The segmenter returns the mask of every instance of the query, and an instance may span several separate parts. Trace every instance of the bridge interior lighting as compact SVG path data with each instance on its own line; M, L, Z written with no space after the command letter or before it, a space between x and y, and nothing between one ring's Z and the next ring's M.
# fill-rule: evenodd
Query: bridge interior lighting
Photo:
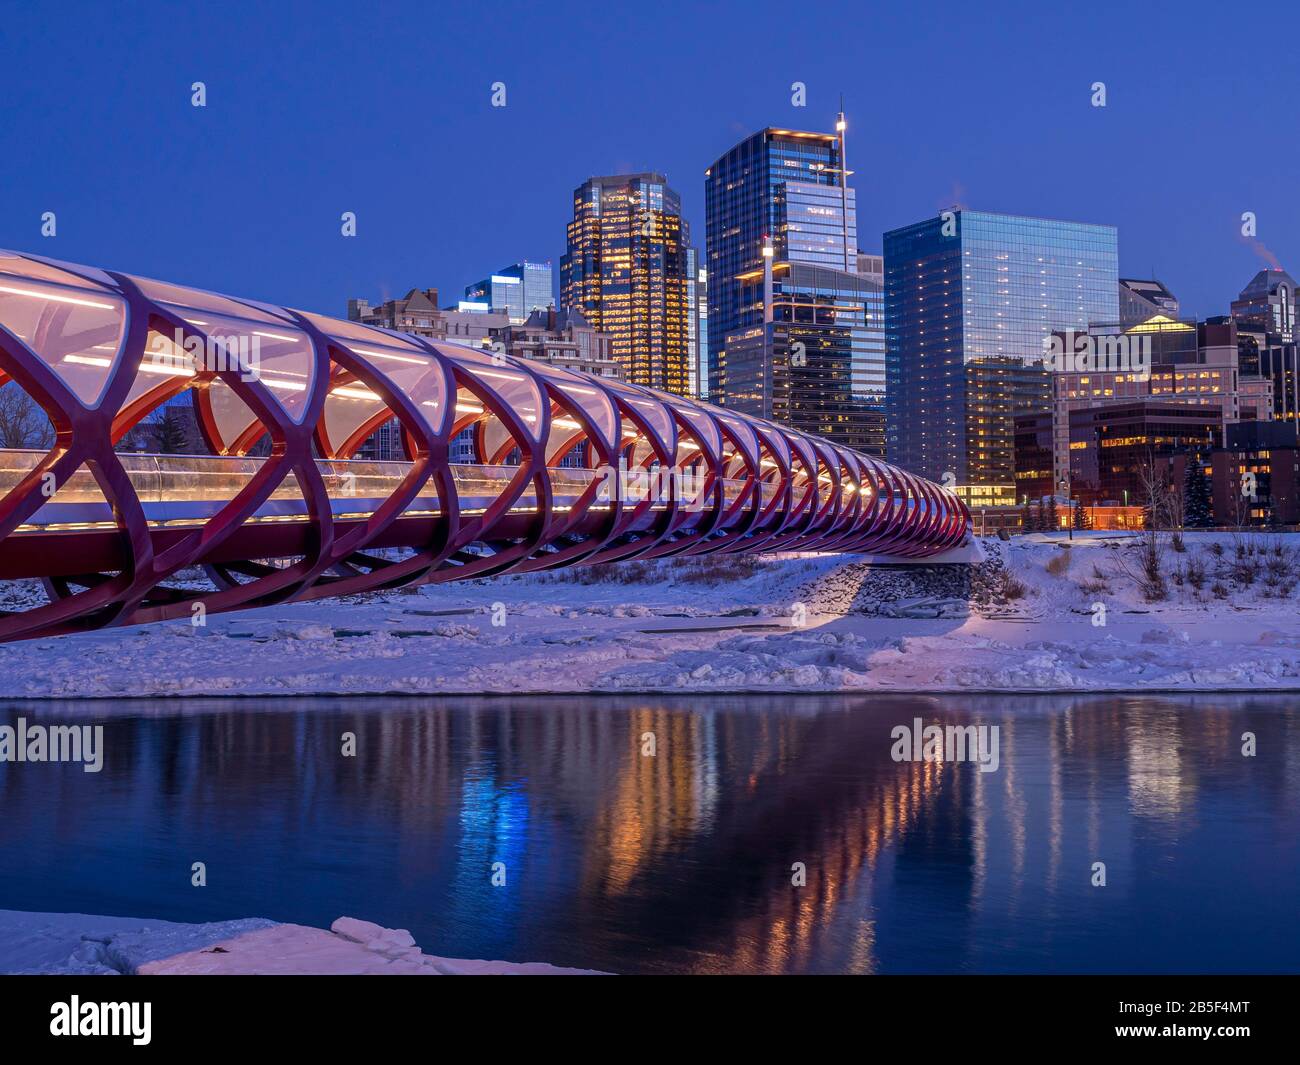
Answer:
M501 379L514 383L520 383L526 379L519 375L504 373L480 369L476 367L473 372L479 376Z
M301 391L307 391L307 386L304 382L292 381L288 381L277 378L274 379L263 376L259 379L269 387L282 390Z
M107 310L117 310L114 305L80 298L58 295L49 292L17 288L6 286L0 286L0 292L31 298Z
M89 356L74 354L70 354L63 357L62 362L102 367L111 367L113 361L108 358L97 356Z
M354 353L377 359L393 361L424 366L429 364L429 359L380 352L362 348L351 348Z
M330 395L338 396L344 398L376 401L380 401L380 397L375 393L369 389L360 387L340 386L331 390Z
M138 368L138 372L159 375L183 377L193 377L197 374L193 369L187 366L175 363L171 365L162 364L157 362L150 363L142 362ZM172 358L180 358L178 355Z
M480 414L484 412L483 407L470 404L457 402L455 409L457 413L469 413ZM425 404L429 406L434 404Z

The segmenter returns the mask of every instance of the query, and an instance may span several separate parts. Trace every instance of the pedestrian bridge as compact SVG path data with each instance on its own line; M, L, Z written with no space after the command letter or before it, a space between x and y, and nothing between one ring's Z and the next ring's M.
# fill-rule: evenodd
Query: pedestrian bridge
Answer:
M27 610L0 614L0 639L15 639L260 605L560 566L711 552L843 551L923 561L966 542L970 516L954 494L885 463L801 432L703 403L534 361L44 258L0 251L0 430L14 447L0 450L0 579L41 578L50 601ZM192 407L206 454L147 454L128 450L133 430L166 403ZM356 457L379 430L399 441L404 461L371 461ZM452 445L467 429L472 461L453 461Z

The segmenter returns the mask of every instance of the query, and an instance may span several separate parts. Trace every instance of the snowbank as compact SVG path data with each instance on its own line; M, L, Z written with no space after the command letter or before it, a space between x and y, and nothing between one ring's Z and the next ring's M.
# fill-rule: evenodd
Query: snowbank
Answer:
M1074 542L1041 536L983 542L989 558L978 566L918 568L866 565L852 556L783 556L752 560L673 559L487 580L209 617L203 628L181 621L0 646L0 681L11 698L60 699L139 696L757 691L1043 691L1300 689L1300 630L1290 536L1188 534L1186 552L1162 549L1165 598L1152 601L1141 583L1134 541L1106 534L1077 534Z
M0 911L0 973L17 974L130 975L256 974L365 975L525 975L544 974L594 975L593 971L561 968L545 964L451 959L423 954L408 932L342 916L327 930L260 919L191 924L89 915Z
M0 910L0 972L11 974L117 975L135 973L141 966L185 952L207 948L222 941L274 926L274 922L261 918L196 924L71 913L48 913Z

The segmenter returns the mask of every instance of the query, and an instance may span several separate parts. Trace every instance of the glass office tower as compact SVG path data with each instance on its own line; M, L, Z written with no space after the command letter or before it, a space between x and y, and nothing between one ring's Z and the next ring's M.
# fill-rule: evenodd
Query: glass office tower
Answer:
M545 310L554 304L552 268L550 262L540 263L523 261L507 267L483 280L465 288L465 300L472 303L484 304L490 310L507 312L512 324L522 324L534 310Z
M885 439L883 297L882 286L874 279L848 271L801 263L782 263L775 268L771 280L770 319L753 328L730 333L727 369L727 408L765 417L863 452L883 456Z
M1014 419L1017 414L1046 413L1050 408L1047 372L1042 363L1046 343L1055 329L1085 332L1091 322L1118 320L1118 262L1116 228L956 209L884 235L885 262L887 440L890 460L914 472L940 481L950 473L960 493L973 505L1014 504Z
M721 156L706 173L708 264L708 339L710 399L722 405L831 437L838 443L883 455L885 376L881 284L858 273L856 201L844 164L844 122L842 114L835 134L768 128L752 135Z
M707 272L699 266L699 250L689 246L686 250L687 257L688 355L689 379L689 395L698 398L705 398L708 394L706 365L707 361Z
M695 375L699 399L709 399L709 344L708 321L708 271L700 266L696 272L695 303L697 326L697 346L695 366Z
M754 303L753 275L762 269L764 244L770 241L776 262L803 261L849 270L850 253L856 265L856 209L851 188L842 196L840 186L840 149L837 135L770 128L757 132L723 154L706 172L707 267L710 278L708 314L709 320L710 389L715 399L725 398L725 367L728 335L760 325L764 318L762 303Z
M660 173L592 177L574 192L574 216L567 228L567 251L561 262L561 306L578 309L597 330L611 335L613 355L630 382L684 395L690 394L690 312L688 288L689 229L681 216L680 198Z

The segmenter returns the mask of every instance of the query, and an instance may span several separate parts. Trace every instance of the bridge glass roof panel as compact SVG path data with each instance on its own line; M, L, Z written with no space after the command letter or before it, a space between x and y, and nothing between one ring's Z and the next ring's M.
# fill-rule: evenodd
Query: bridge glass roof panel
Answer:
M85 407L97 406L121 354L128 314L126 302L115 290L96 285L54 267L6 255L0 257L0 322L34 352Z

